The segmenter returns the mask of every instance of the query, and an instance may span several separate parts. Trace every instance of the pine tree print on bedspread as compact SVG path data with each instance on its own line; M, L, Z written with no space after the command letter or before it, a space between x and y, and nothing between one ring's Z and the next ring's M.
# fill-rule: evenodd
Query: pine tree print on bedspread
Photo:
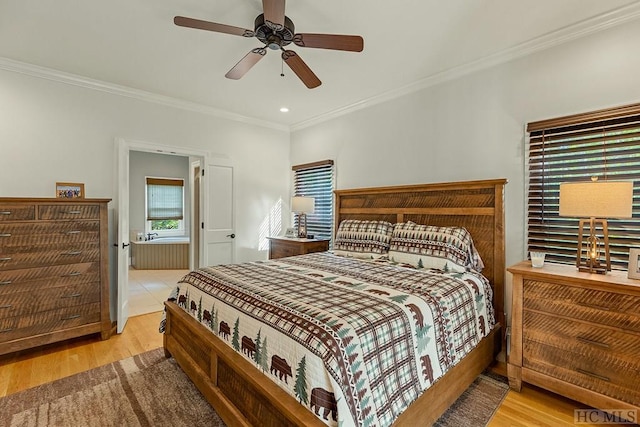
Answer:
M380 262L370 262L323 253L307 255L276 260L204 268L190 273L181 280L179 298L191 313L237 351L253 363L329 425L388 425L431 384L466 355L493 326L494 319L491 302L491 288L484 277L469 273L440 273L412 269ZM211 312L217 313L218 328L211 328ZM202 315L204 307L212 307L208 315ZM199 301L194 310L190 302Z

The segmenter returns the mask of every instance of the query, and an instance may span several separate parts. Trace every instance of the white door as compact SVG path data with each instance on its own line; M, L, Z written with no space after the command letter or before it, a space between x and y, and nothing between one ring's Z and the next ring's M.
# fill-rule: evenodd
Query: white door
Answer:
M192 161L190 167L190 173L191 179L190 183L191 193L191 222L189 254L189 261L190 269L196 269L200 267L200 246L202 216L201 182L201 177L203 160Z
M130 252L129 229L129 145L121 139L118 144L118 226L116 242L117 248L117 263L118 267L117 284L117 334L122 332L128 319L129 313L128 297L129 293L128 278L129 256Z
M202 181L203 185L203 212L201 228L202 250L200 256L200 266L206 266L233 263L234 259L234 240L235 236L234 227L233 167L230 159L214 158L207 158Z

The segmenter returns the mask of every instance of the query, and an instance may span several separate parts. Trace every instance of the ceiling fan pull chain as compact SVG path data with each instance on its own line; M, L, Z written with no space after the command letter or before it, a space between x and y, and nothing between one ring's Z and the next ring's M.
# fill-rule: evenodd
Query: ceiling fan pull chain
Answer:
M281 72L280 76L283 77L285 77L284 72L284 61L281 57Z

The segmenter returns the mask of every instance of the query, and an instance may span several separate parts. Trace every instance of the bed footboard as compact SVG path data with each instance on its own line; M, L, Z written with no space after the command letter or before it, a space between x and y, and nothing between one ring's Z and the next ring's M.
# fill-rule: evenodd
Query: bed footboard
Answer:
M314 414L305 408L240 355L236 353L182 309L172 302L166 302L167 318L164 340L165 353L173 356L181 367L228 426L326 426Z
M173 357L228 426L326 426L314 414L301 405L291 396L280 388L258 369L234 351L173 302L166 302L167 318L164 340L165 355ZM434 422L493 360L500 343L499 325L471 353L431 387L399 417L394 426L428 425Z

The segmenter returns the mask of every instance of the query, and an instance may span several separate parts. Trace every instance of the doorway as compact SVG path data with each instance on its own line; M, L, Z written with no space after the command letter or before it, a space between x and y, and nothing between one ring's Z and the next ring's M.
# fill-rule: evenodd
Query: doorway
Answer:
M192 232L191 224L195 222L192 198L190 170L192 159L188 156L166 153L130 150L129 173L129 189L130 265L128 272L129 294L129 315L134 316L162 310L164 302L177 282L190 268L190 254L197 243L191 244ZM154 213L158 215L160 209L171 209L172 220L148 221L151 206L156 209ZM175 196L179 190L180 198ZM153 196L154 203L148 198Z
M116 139L116 153L118 169L117 229L116 243L117 251L117 289L111 299L116 302L117 333L122 332L129 316L129 259L131 242L129 220L129 175L130 153L139 151L189 157L191 168L188 179L191 186L190 210L193 216L190 226L190 236L198 236L190 241L190 254L198 254L190 256L189 270L199 266L232 263L235 259L235 232L234 169L231 160L225 157L213 157L202 151L187 149L180 147L170 147L136 141ZM195 179L195 168L200 167L199 179ZM193 195L196 187L198 197Z
M116 144L118 171L118 201L116 245L117 249L117 288L112 298L116 303L115 309L118 334L123 331L130 313L140 314L138 307L132 312L130 305L129 267L131 251L131 228L129 224L130 180L130 160L132 153L150 153L174 156L182 156L188 158L187 164L197 161L203 163L207 153L195 150L187 150L183 148L162 146L145 142L117 139ZM153 281L160 278L156 277L138 278L145 282L149 288L153 288ZM195 227L194 222L190 221L190 236L199 233L199 229ZM158 285L155 290L154 300L165 291ZM163 283L170 281L177 282L174 276L161 277ZM189 211L194 212L193 197L189 197ZM186 178L190 184L192 179L187 165ZM146 288L137 290L137 292L152 293ZM191 241L189 251L193 252L193 241ZM191 195L191 191L185 193Z

